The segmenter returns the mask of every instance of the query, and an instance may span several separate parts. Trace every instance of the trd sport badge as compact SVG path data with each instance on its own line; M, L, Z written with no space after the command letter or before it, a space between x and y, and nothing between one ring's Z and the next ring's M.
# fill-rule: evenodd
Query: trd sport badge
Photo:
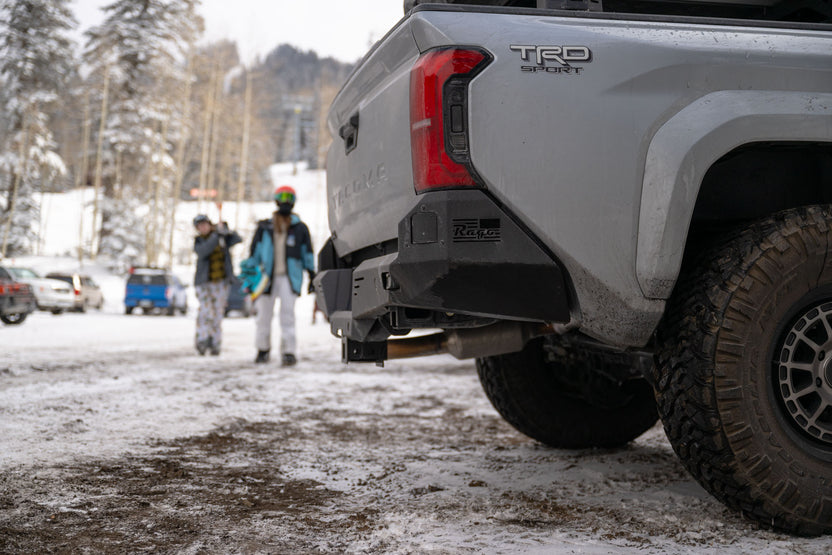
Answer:
M580 75L584 68L574 65L590 63L592 59L592 53L590 49L584 46L564 45L560 46L554 45L510 45L510 50L520 53L521 59L525 62L533 62L535 65L521 65L521 71L532 73L565 74Z

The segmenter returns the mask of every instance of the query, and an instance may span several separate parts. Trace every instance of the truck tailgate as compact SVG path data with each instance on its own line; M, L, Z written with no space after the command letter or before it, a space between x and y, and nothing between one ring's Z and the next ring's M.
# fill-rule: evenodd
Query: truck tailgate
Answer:
M333 139L327 158L329 228L338 231L334 239L335 248L341 256L370 245L396 238L399 221L416 202L411 170L409 107L409 71L419 54L410 26L410 19L403 19L361 63L335 99L330 110L328 123Z

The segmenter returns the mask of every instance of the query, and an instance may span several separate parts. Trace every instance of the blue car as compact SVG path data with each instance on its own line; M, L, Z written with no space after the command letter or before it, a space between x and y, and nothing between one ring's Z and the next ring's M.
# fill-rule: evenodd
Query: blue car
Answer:
M179 279L167 270L156 268L132 268L126 284L125 297L125 314L131 314L136 307L141 309L143 314L160 311L172 316L178 311L185 315L188 309L186 289Z

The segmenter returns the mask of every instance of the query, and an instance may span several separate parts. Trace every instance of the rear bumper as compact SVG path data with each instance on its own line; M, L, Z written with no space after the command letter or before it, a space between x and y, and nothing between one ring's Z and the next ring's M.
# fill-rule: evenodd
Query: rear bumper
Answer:
M42 310L70 310L76 306L75 300L68 296L53 295L47 292L36 296L38 308Z
M21 296L15 295L13 296L0 296L0 314L6 315L26 313L27 314L33 312L36 308L36 299L32 296Z
M445 328L476 327L502 320L564 323L570 320L571 290L565 270L549 251L489 196L481 190L454 190L427 193L420 196L420 203L399 223L397 252L366 260L354 267L327 267L323 253L315 286L319 305L329 318L335 335L359 342L381 341L392 335L403 334L415 328Z
M153 299L131 298L126 298L124 303L126 307L135 308L135 307L152 309L153 308L168 308L172 306L171 302L166 299Z

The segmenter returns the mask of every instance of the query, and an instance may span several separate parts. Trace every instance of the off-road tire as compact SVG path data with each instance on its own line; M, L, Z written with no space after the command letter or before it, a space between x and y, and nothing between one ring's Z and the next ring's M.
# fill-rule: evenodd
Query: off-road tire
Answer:
M570 390L561 377L568 364L575 371L587 373L605 369L588 347L565 344L557 345L558 352L564 355L551 360L552 349L544 349L545 342L558 342L556 338L540 338L529 342L522 352L477 359L477 368L480 381L487 396L496 410L506 421L523 434L552 447L572 449L621 446L638 437L655 424L658 419L652 389L646 380L639 378L616 383L598 379L594 396Z
M787 210L724 237L684 267L658 330L654 383L659 410L669 441L693 477L716 498L765 526L793 533L812 535L832 532L832 404L832 364L823 363L826 348L832 348L832 209L826 206ZM812 437L810 420L800 424L800 416L815 404L812 395L820 405L815 427L820 437ZM799 363L791 360L799 348L803 358L815 353L815 377ZM821 347L814 349L802 337L811 333ZM811 322L821 315L826 322Z
M15 314L0 315L0 319L6 324L11 325L17 325L22 324L27 317L29 313L17 313Z

